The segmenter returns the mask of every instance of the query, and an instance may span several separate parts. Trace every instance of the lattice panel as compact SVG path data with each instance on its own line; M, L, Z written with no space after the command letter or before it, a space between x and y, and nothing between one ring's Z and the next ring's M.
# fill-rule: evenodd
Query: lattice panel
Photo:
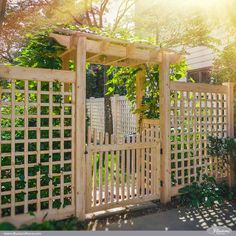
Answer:
M112 114L114 114L113 119L114 126L116 130L116 134L120 137L122 138L125 135L129 135L134 134L138 131L136 129L137 127L136 118L135 114L132 113L131 109L132 107L129 101L123 96L119 97L113 97L112 100Z
M0 179L0 219L6 217L13 217L19 215L28 215L32 212L34 214L43 212L48 213L55 209L63 212L74 205L73 192L73 176L74 172L72 166L74 156L73 151L73 145L74 109L73 84L69 83L14 80L1 81L0 94L0 170L1 174Z
M90 125L91 128L96 129L100 132L104 132L105 130L105 123L104 104L104 98L89 98L91 99L87 99L87 113L89 117L89 121Z
M186 185L191 183L194 181L201 181L204 173L212 174L218 178L227 177L227 166L224 162L220 163L216 159L209 156L207 152L207 140L208 136L227 137L227 95L226 93L206 92L191 92L193 91L190 86L188 91L172 90L171 93L171 105L170 109L171 127L171 178L172 186L175 187ZM194 83L191 87L195 87Z

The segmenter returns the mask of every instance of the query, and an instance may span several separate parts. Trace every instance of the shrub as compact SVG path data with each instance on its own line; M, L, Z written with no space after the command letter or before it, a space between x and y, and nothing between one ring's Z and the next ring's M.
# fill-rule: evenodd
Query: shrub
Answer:
M85 230L87 229L87 225L86 222L83 222L74 217L66 220L60 221L44 221L41 223L34 223L27 225L25 224L19 227L18 229L13 225L9 223L1 223L0 226L0 230L4 231L15 230L21 230L40 231L62 231L81 230Z
M184 187L179 190L179 193L183 195L180 196L180 201L181 205L185 205L191 207L199 207L201 206L210 207L214 205L219 204L218 205L223 203L225 199L231 200L233 196L233 193L229 191L229 189L226 182L224 181L217 183L214 177L206 175L203 175L203 182L201 183L194 182L190 185L188 185Z

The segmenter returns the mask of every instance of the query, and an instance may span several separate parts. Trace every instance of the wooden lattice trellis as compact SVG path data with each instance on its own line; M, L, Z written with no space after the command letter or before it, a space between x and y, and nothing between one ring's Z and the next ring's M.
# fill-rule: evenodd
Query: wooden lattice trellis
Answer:
M207 152L208 136L227 137L228 132L227 119L228 104L227 101L227 87L219 85L189 84L177 82L171 82L170 88L171 92L171 105L170 109L171 127L171 174L172 186L175 187L174 195L177 189L194 181L201 181L204 173L213 175L219 178L227 177L227 164L221 159L210 157Z
M64 218L65 216L73 213L74 205L73 174L74 176L73 160L74 156L73 145L74 134L73 130L74 124L74 85L73 81L74 73L70 72L62 72L53 71L48 78L43 77L45 70L26 70L22 75L22 69L16 69L16 78L9 76L9 78L1 79L0 98L0 140L1 138L0 153L1 162L0 169L0 221L9 219L23 222L26 220L33 220L35 215L39 218L49 218L54 215L59 214L58 218Z

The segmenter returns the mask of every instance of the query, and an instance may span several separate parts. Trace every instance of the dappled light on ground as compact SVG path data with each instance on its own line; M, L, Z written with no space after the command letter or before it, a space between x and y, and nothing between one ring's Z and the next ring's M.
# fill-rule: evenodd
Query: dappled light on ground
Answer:
M106 218L96 220L90 223L90 230L103 230L107 231L112 230L163 230L161 231L170 230L201 230L205 231L212 226L226 226L233 230L236 230L236 206L230 203L226 203L221 206L217 206L210 208L202 208L204 207L196 208L177 208L166 210L156 208L155 212L146 210L133 214L129 212L115 216L111 216Z
M232 204L228 203L227 203L223 206L216 206L212 208L205 208L201 207L196 209L189 209L179 210L179 220L183 222L189 223L190 222L195 222L197 228L202 229L206 229L214 225L219 226L226 226L230 228L235 227L236 223L236 212L235 208Z

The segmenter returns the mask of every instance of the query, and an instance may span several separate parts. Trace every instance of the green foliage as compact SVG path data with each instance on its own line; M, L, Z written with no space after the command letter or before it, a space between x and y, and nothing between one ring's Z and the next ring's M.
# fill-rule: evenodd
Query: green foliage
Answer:
M9 223L1 223L0 226L0 231L20 230L25 231L25 230L34 231L64 231L70 231L75 230L73 231L80 230L86 230L87 228L87 223L79 220L78 218L74 217L61 221L44 221L41 223L33 223L29 225L24 224L17 229L15 226Z
M236 58L236 42L233 42L227 46L221 51L220 51L218 55L215 59L213 65L212 77L214 78L214 82L217 83L227 82L231 81L232 82L236 82L236 68L235 64Z
M35 35L28 35L25 45L21 50L18 56L14 59L16 65L27 67L43 68L56 69L61 69L61 60L59 57L59 53L62 53L65 49L64 47L59 44L53 39L48 36L48 32L43 32Z
M141 70L141 67L133 69L134 68L123 68L111 67L108 71L108 75L110 78L107 84L108 88L108 94L115 94L126 95L131 104L135 105L136 93L136 76L137 72ZM149 67L145 65L146 75L146 79L144 83L145 93L142 100L142 108L135 111L135 112L143 115L148 118L159 118L159 93L160 95L159 86L159 66L155 65ZM174 81L186 76L187 65L185 61L181 61L179 64L171 65L170 74L170 80Z
M203 175L203 182L201 183L194 182L190 185L188 185L180 189L179 192L181 194L180 199L180 203L187 206L192 207L198 207L202 206L206 207L210 207L216 204L221 204L223 203L225 199L231 200L233 196L233 193L229 191L229 189L225 181L218 183L216 182L215 178L207 175Z
M104 66L100 65L97 65L87 64L86 77L86 97L88 98L93 97L97 98L104 97Z
M226 137L228 138L222 138L210 136L208 138L208 146L207 144L208 153L209 155L217 157L226 158L229 156L233 157L234 156L236 155L236 143L234 139L235 138Z
M16 230L16 228L13 224L6 222L2 222L4 223L0 223L0 231L12 231Z
M34 223L30 225L22 225L19 229L19 230L42 231L58 231L62 230L66 231L79 230L86 230L87 228L87 227L86 223L81 221L77 218L73 217L63 221L45 221L41 223Z

